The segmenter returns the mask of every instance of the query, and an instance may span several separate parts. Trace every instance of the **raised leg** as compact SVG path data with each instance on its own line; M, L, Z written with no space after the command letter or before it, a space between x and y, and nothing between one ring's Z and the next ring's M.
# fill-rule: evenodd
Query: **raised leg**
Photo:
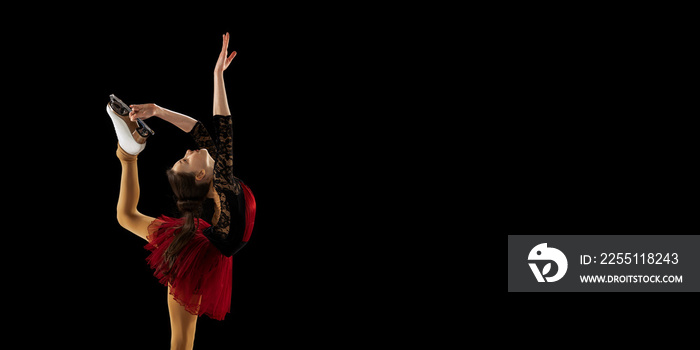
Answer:
M122 167L122 173L119 197L117 205L117 220L121 226L142 238L147 240L148 232L148 227L156 218L147 216L138 212L137 207L140 195L137 162L137 156L126 153L119 145L117 151L117 156L120 160Z

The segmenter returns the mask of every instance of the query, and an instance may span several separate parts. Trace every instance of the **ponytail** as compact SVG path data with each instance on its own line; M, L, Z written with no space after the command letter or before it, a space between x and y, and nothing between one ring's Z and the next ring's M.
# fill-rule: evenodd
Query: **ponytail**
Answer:
M179 231L164 253L165 262L168 262L168 269L171 269L180 252L195 234L197 230L197 226L199 221L194 219L199 217L201 213L203 203L209 191L210 183L197 183L194 173L177 173L171 169L167 171L168 178L176 198L178 210L182 216L183 223Z

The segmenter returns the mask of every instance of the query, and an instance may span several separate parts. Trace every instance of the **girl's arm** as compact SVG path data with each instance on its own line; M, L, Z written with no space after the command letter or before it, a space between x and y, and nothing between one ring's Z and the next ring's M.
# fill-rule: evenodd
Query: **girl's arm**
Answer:
M132 110L129 115L131 120L134 121L138 118L145 120L153 116L155 116L169 122L186 132L190 132L197 122L197 120L183 114L173 111L164 108L152 103L147 104L131 105Z
M213 104L214 124L216 131L217 152L215 173L218 187L231 190L238 194L239 190L234 183L232 169L233 164L232 160L233 156L232 151L232 124L231 113L229 109L224 81L223 74L237 54L235 50L228 56L228 45L230 36L228 32L222 36L222 47L214 69L214 95Z
M224 81L223 77L223 73L228 67L236 55L237 51L233 51L230 55L227 55L227 51L230 34L227 32L223 37L222 49L218 58L214 71L214 92L213 111L213 115L229 116L231 113L229 109Z
M227 100L223 77L223 73L236 55L235 51L227 55L229 35L227 32L223 37L222 49L214 70L214 86L213 117L216 138L217 150L214 184L215 189L220 197L220 216L216 224L206 229L204 233L225 256L230 256L236 253L245 243L242 238L244 230L240 227L240 220L235 221L236 228L232 231L231 210L235 204L237 209L241 204L240 199L242 198L241 187L238 182L234 180L232 169L233 165L232 143L232 119Z

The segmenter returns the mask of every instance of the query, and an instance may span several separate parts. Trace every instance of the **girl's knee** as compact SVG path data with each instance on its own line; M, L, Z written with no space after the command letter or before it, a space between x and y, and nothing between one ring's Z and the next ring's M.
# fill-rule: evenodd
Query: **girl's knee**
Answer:
M178 335L174 334L171 338L171 350L189 350L193 349L194 338L184 334L180 334Z

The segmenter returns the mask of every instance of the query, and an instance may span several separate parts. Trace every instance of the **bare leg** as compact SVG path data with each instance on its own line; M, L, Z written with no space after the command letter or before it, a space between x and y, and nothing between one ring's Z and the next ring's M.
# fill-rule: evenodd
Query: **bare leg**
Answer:
M168 303L171 325L171 350L191 350L193 346L197 320L198 316L190 313L181 305L176 301L170 293L170 287L168 287Z

